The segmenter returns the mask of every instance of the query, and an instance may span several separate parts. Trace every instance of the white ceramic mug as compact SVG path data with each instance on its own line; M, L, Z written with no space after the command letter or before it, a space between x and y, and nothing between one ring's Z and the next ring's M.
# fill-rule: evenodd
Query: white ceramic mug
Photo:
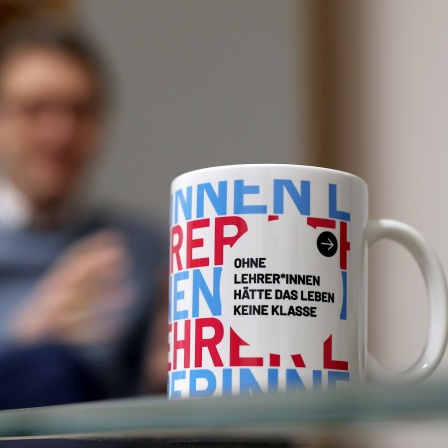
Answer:
M447 290L443 271L433 251L419 233L405 224L390 220L368 221L368 192L365 181L351 174L317 167L267 164L263 165L240 165L206 168L181 175L173 181L171 193L171 226L168 396L177 398L333 388L367 381L386 382L395 380L418 381L430 375L439 363L445 349L447 336ZM404 246L416 260L425 279L430 311L427 340L424 350L412 367L401 373L387 372L367 353L367 268L368 246L383 238L394 240Z

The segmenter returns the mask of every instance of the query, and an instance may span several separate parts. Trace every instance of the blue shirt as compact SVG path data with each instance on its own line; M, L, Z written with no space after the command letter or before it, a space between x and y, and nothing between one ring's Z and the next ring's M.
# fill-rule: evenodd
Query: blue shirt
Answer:
M82 220L54 230L19 228L0 225L0 353L14 348L15 341L11 339L8 330L8 324L18 307L22 305L38 282L59 256L77 241L101 230L114 229L123 234L133 262L130 275L136 287L133 299L127 307L120 312L124 330L119 337L104 342L71 346L75 354L102 384L108 396L113 397L135 394L140 374L146 336L160 299L161 269L166 260L167 242L159 229L143 221L101 211L91 213Z

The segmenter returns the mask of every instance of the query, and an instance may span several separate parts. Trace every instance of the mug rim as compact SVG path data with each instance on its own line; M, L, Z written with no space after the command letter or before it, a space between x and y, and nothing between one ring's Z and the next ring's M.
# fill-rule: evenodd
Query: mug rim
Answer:
M344 175L358 180L367 188L367 184L364 179L352 173L340 170L325 167L321 167L312 165L290 164L262 163L249 163L247 164L242 164L220 165L200 168L182 173L175 177L172 181L172 185L179 179L184 176L194 174L198 174L205 171L214 171L230 169L237 168L244 168L269 167L278 168L282 167L289 168L301 168L308 169L312 171L317 171L329 173L336 174Z

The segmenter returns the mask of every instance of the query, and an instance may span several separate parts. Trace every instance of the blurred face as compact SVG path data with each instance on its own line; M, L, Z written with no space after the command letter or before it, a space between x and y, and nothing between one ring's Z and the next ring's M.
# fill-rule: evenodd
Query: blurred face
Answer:
M0 153L1 161L8 176L16 186L30 201L33 206L40 208L49 208L59 205L73 192L96 152L100 121L98 110L97 88L92 74L77 60L56 50L34 48L22 50L10 56L0 72Z

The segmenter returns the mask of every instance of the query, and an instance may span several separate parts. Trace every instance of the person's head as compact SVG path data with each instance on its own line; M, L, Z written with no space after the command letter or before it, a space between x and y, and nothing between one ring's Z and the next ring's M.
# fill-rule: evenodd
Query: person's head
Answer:
M106 75L98 56L84 40L76 33L34 23L11 31L0 42L0 156L4 172L28 199L33 207L44 210L59 206L70 196L98 150L97 140L102 121L106 99Z

